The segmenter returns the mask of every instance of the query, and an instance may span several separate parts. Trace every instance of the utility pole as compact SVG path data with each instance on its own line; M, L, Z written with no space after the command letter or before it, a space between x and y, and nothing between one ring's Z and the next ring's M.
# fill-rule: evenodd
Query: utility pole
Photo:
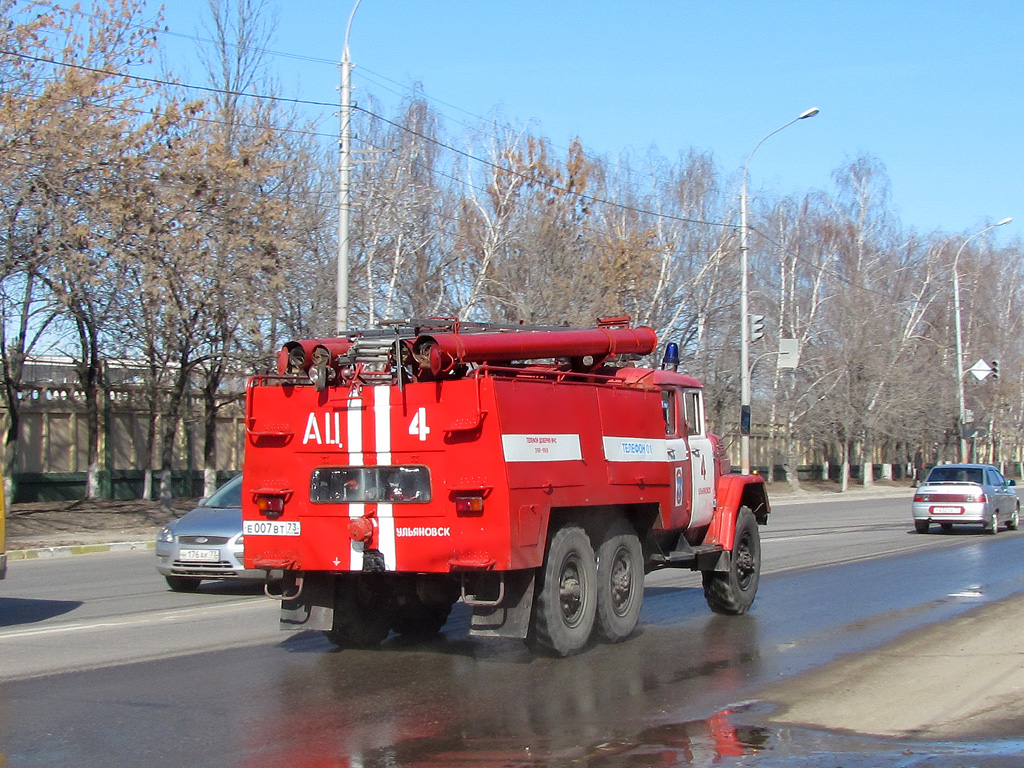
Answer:
M958 400L958 426L960 431L959 440L960 452L959 459L960 463L967 463L969 459L967 439L965 433L967 423L964 386L963 347L959 271L958 266L961 254L968 243L973 239L997 227L1002 226L1012 221L1012 217L1008 217L992 225L988 226L966 238L959 248L953 262L954 320L956 355L957 392Z
M750 163L757 150L767 139L796 122L817 115L820 110L816 107L807 110L761 139L750 154L744 167L741 190L740 261L740 315L741 347L740 351L741 385L741 414L740 425L741 447L741 474L750 475L751 392L751 372L749 362L749 350L751 338L749 307L748 266L748 223L747 182Z
M349 292L349 264L351 191L350 187L351 165L351 75L352 64L349 47L349 35L353 19L360 2L356 0L347 24L340 68L340 144L339 167L339 202L337 286L336 332L340 337L348 328Z

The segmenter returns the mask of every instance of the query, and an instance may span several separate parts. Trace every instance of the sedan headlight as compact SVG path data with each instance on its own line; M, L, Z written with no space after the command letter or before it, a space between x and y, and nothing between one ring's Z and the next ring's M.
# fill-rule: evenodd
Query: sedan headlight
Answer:
M161 543L173 543L174 537L172 530L168 527L164 526L166 527L161 528L157 536L157 541Z

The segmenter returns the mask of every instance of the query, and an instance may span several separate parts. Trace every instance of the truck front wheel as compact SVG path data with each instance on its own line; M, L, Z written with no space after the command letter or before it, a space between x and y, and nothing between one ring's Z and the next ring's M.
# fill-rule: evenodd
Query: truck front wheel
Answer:
M641 545L635 530L624 520L618 519L609 529L598 549L597 558L598 592L597 610L598 622L597 626L600 635L610 642L619 642L630 636L636 627L643 600L644 578L644 563Z
M567 525L557 530L551 540L542 570L532 617L532 624L529 641L559 656L568 656L578 652L585 646L593 630L597 603L597 571L595 555L588 536L580 526Z
M760 546L757 522L751 510L741 506L737 516L733 544L728 571L703 571L702 575L706 601L713 611L720 614L735 615L745 614L754 601L759 581L760 563Z

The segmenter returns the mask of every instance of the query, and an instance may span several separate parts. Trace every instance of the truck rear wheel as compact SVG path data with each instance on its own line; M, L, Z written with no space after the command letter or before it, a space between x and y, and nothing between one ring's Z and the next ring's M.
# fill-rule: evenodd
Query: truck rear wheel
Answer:
M567 525L557 530L551 540L542 570L533 612L530 639L532 643L559 656L567 656L578 652L585 646L593 631L597 601L597 569L595 555L587 534L578 525Z
M435 636L439 633L447 621L453 607L453 603L426 603L417 598L396 609L396 617L393 628L395 632L408 638L425 639Z
M713 611L720 614L735 615L745 614L754 601L759 581L760 563L760 546L757 522L749 507L740 507L737 517L729 568L726 572L703 571L702 575L706 601Z
M348 575L338 578L335 587L335 598L333 628L325 633L329 640L340 647L371 648L380 644L388 635L391 629L393 613L393 601L389 590L361 575Z
M600 635L610 642L620 642L632 634L637 624L643 600L644 578L643 555L639 539L634 529L620 517L609 529L597 552L597 575L598 579L597 596L597 627Z

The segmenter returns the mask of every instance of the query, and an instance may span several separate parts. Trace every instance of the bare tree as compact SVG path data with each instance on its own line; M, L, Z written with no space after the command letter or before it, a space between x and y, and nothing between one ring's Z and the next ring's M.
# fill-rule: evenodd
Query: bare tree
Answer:
M28 224L30 233L20 238L21 279L27 299L38 286L45 286L63 310L58 319L65 328L85 399L88 431L88 497L98 496L101 464L103 389L102 338L114 317L111 300L118 290L125 218L124 204L148 142L147 131L133 119L149 93L127 77L113 74L150 55L152 31L139 24L137 5L129 0L109 0L85 16L51 3L34 3L35 19L7 26L19 43L32 45L39 54L32 65L18 68L18 87L5 92L1 118L12 141L9 157L22 157L20 176L14 187L22 193L13 211L13 227ZM21 299L21 316L7 368L9 390L16 389L29 331L27 316L39 302ZM54 323L44 318L45 327L54 329Z

